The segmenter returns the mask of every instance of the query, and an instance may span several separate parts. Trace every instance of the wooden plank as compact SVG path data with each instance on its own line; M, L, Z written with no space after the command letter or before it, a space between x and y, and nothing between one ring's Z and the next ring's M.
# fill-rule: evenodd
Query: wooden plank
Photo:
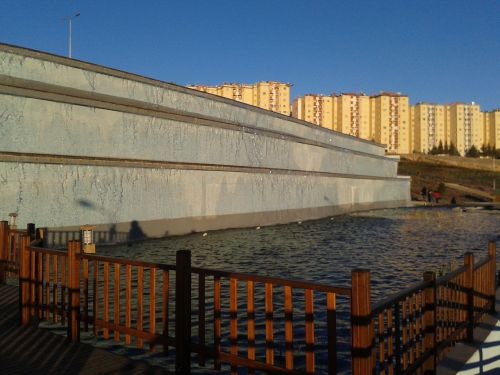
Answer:
M204 367L205 363L205 352L203 348L205 347L206 341L205 333L206 329L205 323L206 317L206 312L205 289L205 281L206 277L204 273L200 272L198 276L198 333L199 343L202 348L202 350L199 356L199 365Z
M36 271L35 252L29 249L30 265L30 300L29 298L30 304L30 317L33 318L35 317L35 300L36 296L35 291L35 286L36 282L35 279Z
M89 303L89 262L87 259L83 259L83 281L84 303L83 313L84 317L84 328L86 332L88 332L89 322L88 323L89 311L89 307L88 309Z
M236 356L238 355L237 340L238 333L237 330L237 280L231 277L230 282L230 354ZM231 374L236 375L237 373L237 366L231 365Z
M97 327L96 322L99 316L99 281L98 283L99 277L99 265L100 265L98 261L94 261L93 270L93 319L94 317L93 327L94 335L96 336L98 335L98 331Z
M407 317L407 309L408 305L407 300L406 298L402 303L402 345L403 349L402 354L402 369L405 370L408 366L408 338Z
M150 290L149 309L149 324L150 322L149 332L154 335L156 331L156 268L150 268L150 281L149 286Z
M50 300L51 291L50 284L50 263L51 265L50 259L50 255L47 255L43 258L45 259L44 272L44 280L45 284L44 289L44 306L45 320L49 321L50 317L51 307Z
M284 286L284 303L285 325L285 367L290 370L294 368L293 345L293 317L292 294L292 288L289 286Z
M59 257L56 255L52 255L53 266L52 281L52 311L53 323L56 323L58 320L58 292L59 276L58 265L59 261Z
M367 318L372 316L371 304L370 271L362 269L356 269L351 272L352 295L351 300L351 329L352 337L351 341L352 361L352 375L360 375L371 374L374 369L373 353L371 351L374 339L373 334L373 321Z
M104 261L103 266L103 320L107 322L109 322L109 263ZM103 338L105 339L109 339L109 331L107 328L103 328Z
M408 300L408 315L409 323L408 327L409 351L409 365L413 364L415 359L415 334L414 336L415 328L415 311L414 306L415 300L414 302L415 295L411 295Z
M314 342L314 325L313 290L307 289L305 292L305 323L306 357L306 374L314 374L315 370Z
M215 353L214 362L214 369L220 371L221 367L220 361L221 347L221 283L219 277L214 277L214 355Z
M36 306L38 319L43 320L43 294L44 296L43 289L43 254L36 252L36 257L37 267L36 278L37 298L37 302Z
M162 333L165 338L167 338L169 334L169 271L162 271L162 283L163 287L162 304L162 313L163 331ZM166 342L163 346L163 351L166 356L168 353L168 345Z
M143 332L143 295L144 273L144 269L141 265L137 269L137 330ZM143 348L143 339L138 337L136 342L139 349Z
M67 271L67 257L61 257L61 322L64 326L66 319L67 313L66 311L67 279L66 275Z
M130 329L131 326L131 287L132 273L132 269L131 265L126 265L126 277L125 281L126 285L125 296L125 326ZM125 334L125 344L130 346L131 342L131 338L130 334Z
M379 344L378 351L379 356L378 360L381 368L380 373L380 375L384 375L386 374L385 367L385 344L384 335L385 327L384 318L384 314L383 312L378 314L378 326Z
M273 285L269 283L265 283L265 328L266 350L266 364L270 365L274 365L274 342L273 319Z
M114 313L114 324L120 325L120 264L114 264L114 305L113 309ZM120 333L117 329L114 332L114 341L119 343L120 339Z
M247 339L248 343L247 354L247 358L250 360L255 360L256 356L255 345L255 317L254 294L254 282L250 280L247 283ZM249 373L253 373L253 371L249 369Z
M392 309L388 309L387 312L387 332L388 336L387 341L387 353L388 363L387 367L388 371L388 375L393 375L394 373L394 358L393 360L394 355L393 346L393 322Z
M328 334L328 374L337 374L337 331L336 308L336 293L327 293L326 297L327 305L327 328Z

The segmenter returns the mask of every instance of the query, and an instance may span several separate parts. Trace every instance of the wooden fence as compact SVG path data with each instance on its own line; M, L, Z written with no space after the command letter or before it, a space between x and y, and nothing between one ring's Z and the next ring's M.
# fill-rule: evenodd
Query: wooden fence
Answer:
M208 360L216 371L224 364L229 365L232 373L237 373L238 368L271 373L310 374L318 372L338 373L338 325L351 326L341 334L351 337L350 355L352 374L393 374L434 372L436 364L456 341L472 339L472 331L484 312L494 312L496 284L496 247L493 241L489 243L488 257L475 264L472 253L466 253L463 267L441 277L426 271L423 281L375 305L371 306L370 275L369 270L353 270L350 287L338 287L314 283L192 267L189 251L177 251L176 265L169 265L80 253L80 241L69 241L65 251L38 247L32 227L24 233L9 231L6 222L0 222L0 250L2 271L19 272L20 300L20 323L47 321L67 327L68 339L74 342L79 340L81 331L92 331L98 338L138 347L161 348L165 355L175 352L176 370L181 373L190 373L191 353L195 353L199 366L206 366ZM327 363L316 363L318 342L315 336L320 330L326 341ZM347 314L338 314L338 297L350 306ZM12 249L17 249L17 255L12 256Z

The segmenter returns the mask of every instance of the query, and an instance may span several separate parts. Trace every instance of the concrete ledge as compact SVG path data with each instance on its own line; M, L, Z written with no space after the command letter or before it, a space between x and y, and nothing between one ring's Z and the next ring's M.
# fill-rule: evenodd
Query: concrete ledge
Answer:
M131 240L158 238L175 235L183 235L191 233L227 229L266 226L318 219L347 213L379 209L407 207L407 201L391 201L389 202L382 202L335 206L331 206L288 210L209 216L200 216L170 219L148 220L102 224L96 225L96 231L103 231L129 232ZM51 231L78 231L80 226L69 226L65 227L54 227L48 229ZM138 229L144 234L144 238L134 238L134 232ZM54 245L64 245L56 243Z

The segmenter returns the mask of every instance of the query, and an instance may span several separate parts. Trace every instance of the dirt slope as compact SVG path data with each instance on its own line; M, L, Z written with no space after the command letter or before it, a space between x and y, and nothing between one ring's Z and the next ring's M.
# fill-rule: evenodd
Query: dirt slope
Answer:
M457 184L481 191L490 195L492 195L493 181L496 177L496 186L500 188L500 173L496 172L452 166L440 165L427 162L413 161L402 158L399 164L398 175L412 176L411 188L412 200L421 200L420 193L423 187L433 190L437 190L440 183L448 183ZM486 201L485 197L475 196L468 192L456 190L446 186L443 196L442 203L449 203L453 197L460 203L466 201Z

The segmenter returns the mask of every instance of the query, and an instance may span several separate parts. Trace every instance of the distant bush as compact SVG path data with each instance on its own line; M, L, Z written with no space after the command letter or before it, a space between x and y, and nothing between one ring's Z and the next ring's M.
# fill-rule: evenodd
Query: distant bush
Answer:
M444 183L442 182L440 182L438 186L437 190L440 194L444 194L446 190L446 187Z
M476 158L480 156L480 153L478 149L473 145L467 150L467 151L465 156L468 157Z

